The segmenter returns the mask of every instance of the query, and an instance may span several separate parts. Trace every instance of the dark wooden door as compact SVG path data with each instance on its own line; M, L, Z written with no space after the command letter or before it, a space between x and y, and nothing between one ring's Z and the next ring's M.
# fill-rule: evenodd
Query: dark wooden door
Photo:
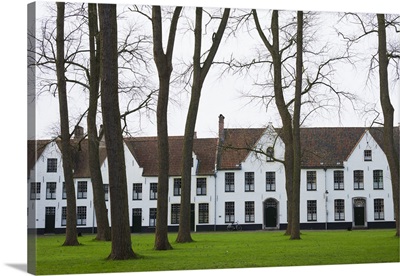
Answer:
M131 231L134 233L138 233L141 232L142 228L142 209L140 208L133 208L132 211L132 227Z
M268 227L276 227L277 221L277 208L275 207L267 207L266 210L265 226Z
M46 207L45 212L46 212L45 219L45 228L44 232L47 233L55 233L55 207Z
M354 207L354 222L355 226L364 226L365 224L365 217L364 206L362 207Z

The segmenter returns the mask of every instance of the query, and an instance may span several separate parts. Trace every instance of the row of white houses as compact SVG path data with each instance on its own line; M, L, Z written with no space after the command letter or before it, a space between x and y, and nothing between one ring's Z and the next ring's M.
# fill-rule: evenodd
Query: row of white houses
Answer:
M278 160L283 160L284 146L277 129L270 125L265 128L241 129L224 129L224 116L219 116L219 138L195 138L193 154L191 205L192 231L210 231L225 230L229 223L238 222L244 230L285 229L287 225L287 202L284 167ZM300 218L302 229L390 228L395 226L390 171L382 149L383 134L381 128L302 128L301 133L302 156ZM42 140L28 141L28 229L40 233L61 233L65 231L66 217L66 200L61 152L58 141ZM152 137L124 138L124 150L127 175L131 232L153 232L156 224L157 176L157 137ZM79 135L75 139L75 162L74 177L77 200L77 226L80 232L96 232L96 224L90 175L88 167L87 141ZM170 137L170 163L168 224L170 232L177 230L179 225L180 191L181 180L180 175L183 137ZM108 167L105 146L100 147L101 167L108 208ZM268 152L273 158L255 152L249 149ZM398 140L399 129L395 128L395 135Z

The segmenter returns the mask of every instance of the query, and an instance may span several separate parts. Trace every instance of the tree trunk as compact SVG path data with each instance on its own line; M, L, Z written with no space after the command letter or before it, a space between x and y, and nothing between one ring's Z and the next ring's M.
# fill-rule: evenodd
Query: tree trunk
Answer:
M168 240L168 196L169 174L169 153L167 115L169 96L169 86L172 69L172 57L174 45L177 24L182 7L176 7L172 18L169 35L166 54L164 52L162 38L162 23L161 8L153 5L152 12L153 47L154 59L158 71L159 81L159 91L157 107L157 124L158 146L158 173L157 196L157 209L156 220L155 241L154 250L168 250L172 248Z
M394 109L391 103L389 91L388 76L388 72L387 68L389 63L387 53L386 39L385 14L377 14L378 24L378 41L379 69L380 91L380 99L384 120L384 151L388 161L391 176L394 211L396 223L396 236L399 237L400 233L400 226L399 215L400 211L399 206L399 157L395 147L393 128L394 124Z
M65 3L57 2L57 35L56 39L57 53L56 67L59 105L61 136L61 140L62 160L67 198L66 236L63 246L70 246L79 245L76 227L77 222L76 213L76 202L73 175L72 153L70 144L69 121L68 107L66 86L65 73L64 48L64 25Z
M291 231L291 235L290 239L300 239L300 212L299 208L300 204L300 192L301 170L301 159L300 126L300 116L301 104L302 84L303 58L303 11L297 11L297 32L296 45L297 43L296 70L295 95L293 118L293 162L292 207L291 220L292 224Z
M185 126L184 142L182 156L182 170L181 203L178 235L176 241L180 243L191 242L193 241L191 237L190 230L191 216L190 218L191 202L191 174L193 163L192 157L195 129L202 87L218 49L229 17L230 9L225 9L223 16L218 29L214 36L212 45L202 68L201 64L202 25L202 18L203 8L200 7L196 8L195 39L193 62L193 81L191 93L191 98Z
M97 5L92 3L88 3L89 13L89 32L90 54L90 70L89 91L90 89L88 116L87 115L88 135L89 166L93 190L93 199L96 217L97 231L96 240L111 241L111 232L109 224L107 210L105 202L105 195L100 165L99 154L99 140L97 134L96 118L99 93L100 61L100 42L98 34L98 26L97 22L98 18L97 13Z
M99 13L101 37L101 65L100 69L101 73L101 94L103 121L105 136L105 141L107 148L107 152L109 175L111 213L111 232L112 244L111 252L108 259L117 260L133 259L135 255L132 249L129 221L128 208L127 185L124 151L122 135L118 97L118 63L117 40L117 29L116 8L116 4L99 4Z

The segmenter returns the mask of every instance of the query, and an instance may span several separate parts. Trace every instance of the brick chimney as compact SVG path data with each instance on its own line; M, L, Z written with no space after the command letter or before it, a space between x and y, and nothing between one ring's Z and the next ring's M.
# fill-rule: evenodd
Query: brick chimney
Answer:
M81 140L79 139L83 139L84 135L84 131L83 127L79 126L75 126L74 137L74 139Z
M221 114L219 116L219 138L220 142L223 142L225 137L224 128L224 121L225 117Z

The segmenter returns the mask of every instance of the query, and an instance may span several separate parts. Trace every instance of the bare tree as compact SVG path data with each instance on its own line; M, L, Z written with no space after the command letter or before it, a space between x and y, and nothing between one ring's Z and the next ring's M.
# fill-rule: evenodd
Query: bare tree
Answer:
M380 101L383 113L384 123L384 149L389 165L391 175L392 189L396 227L396 236L400 237L399 196L399 156L395 146L393 126L394 124L394 109L391 103L389 89L388 66L389 62L388 57L386 33L386 22L384 14L377 14L378 28L378 47L379 71Z
M210 48L203 64L201 63L202 53L201 49L202 41L202 22L203 8L199 7L196 10L195 28L194 32L195 40L193 62L193 81L191 91L191 97L186 122L184 140L182 159L182 174L181 199L179 225L178 235L176 241L182 243L193 241L190 234L190 214L191 182L192 158L194 135L195 128L201 93L202 87L217 52L228 21L230 9L225 9L220 23L217 32L213 33L212 38L212 44Z
M172 59L177 25L182 7L176 7L172 16L167 45L166 52L164 52L162 34L162 16L160 6L152 6L152 16L153 44L154 60L158 71L159 85L159 90L157 108L157 125L158 147L158 174L157 197L156 231L155 236L155 243L154 248L157 250L168 250L172 248L168 240L168 191L169 169L169 153L167 115L169 97L170 79L173 68L172 63Z
M126 171L124 153L118 96L118 58L116 4L99 4L100 40L101 56L100 61L101 83L101 100L105 137L105 141L107 148L107 153L109 173L111 216L111 232L112 244L111 252L107 259L118 260L122 260L136 258L132 248L129 220Z
M97 21L98 21L97 10L97 5L89 3L88 6L88 12L89 36L90 58L89 101L89 106L87 118L88 136L89 166L93 191L93 200L96 217L97 229L96 240L102 240L107 241L111 240L111 233L108 219L107 208L105 202L105 195L102 176L101 173L99 153L99 142L100 136L98 138L96 120L99 94L100 74L100 40Z
M76 211L76 204L75 191L73 177L73 164L70 140L68 106L66 84L65 76L64 47L64 27L65 3L57 2L57 24L56 47L57 45L56 54L57 90L58 91L61 134L61 141L64 177L67 198L66 237L63 245L68 246L72 246L79 245L76 227L77 222Z

